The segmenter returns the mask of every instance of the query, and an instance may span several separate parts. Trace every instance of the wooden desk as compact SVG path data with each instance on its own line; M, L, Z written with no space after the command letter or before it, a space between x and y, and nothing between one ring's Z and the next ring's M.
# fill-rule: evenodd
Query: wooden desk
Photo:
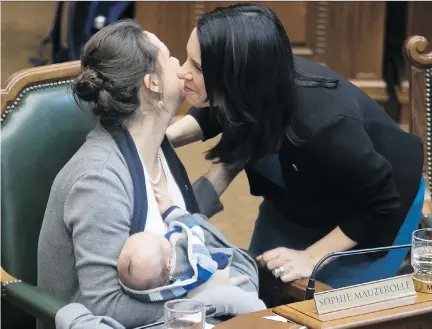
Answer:
M268 310L257 312L247 314L238 316L230 320L220 324L215 327L215 329L304 329L304 326L301 326L292 322L280 322L264 319L262 318L265 316L270 316L275 315L270 308Z
M374 329L432 329L432 294L427 294L417 293L414 304L369 313L355 316L349 316L337 320L323 321L317 313L314 301L310 300L286 305L275 308L274 311L279 314L311 329L349 329L353 328Z

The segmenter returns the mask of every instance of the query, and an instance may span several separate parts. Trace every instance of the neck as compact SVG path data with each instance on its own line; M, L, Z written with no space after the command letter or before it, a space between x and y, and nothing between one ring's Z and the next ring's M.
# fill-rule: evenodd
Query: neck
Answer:
M166 130L172 119L172 115L165 111L160 110L155 114L156 111L149 111L144 115L126 124L127 129L128 129L147 170L152 176L156 175L157 165L157 155L161 144L165 136Z

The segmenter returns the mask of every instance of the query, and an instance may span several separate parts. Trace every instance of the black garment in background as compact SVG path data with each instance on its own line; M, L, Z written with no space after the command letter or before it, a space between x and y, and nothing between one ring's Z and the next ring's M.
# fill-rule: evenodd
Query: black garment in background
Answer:
M407 14L407 1L390 1L386 3L386 15L385 28L384 45L383 68L383 78L387 86L387 93L389 98L385 104L384 107L386 111L395 122L400 123L401 117L401 105L396 93L396 87L400 87L403 74L404 66L403 46L406 38Z

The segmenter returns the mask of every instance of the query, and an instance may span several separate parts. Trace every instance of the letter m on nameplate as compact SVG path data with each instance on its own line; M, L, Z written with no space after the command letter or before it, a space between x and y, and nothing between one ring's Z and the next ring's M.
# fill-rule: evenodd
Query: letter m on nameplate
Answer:
M416 295L416 293L412 279L412 274L387 279L341 288L315 294L314 299L318 314L324 314L368 305L378 303L399 299Z

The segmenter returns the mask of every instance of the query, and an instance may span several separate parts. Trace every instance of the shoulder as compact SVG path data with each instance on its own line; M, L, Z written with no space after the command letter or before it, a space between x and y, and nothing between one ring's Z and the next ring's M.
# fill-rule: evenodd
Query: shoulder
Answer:
M298 87L299 95L297 108L293 117L292 126L300 139L308 141L318 134L341 124L345 122L356 123L363 121L364 117L362 114L364 110L362 107L362 100L342 94L334 89L322 88L318 88ZM339 85L337 88L341 88Z
M312 135L335 121L343 117L361 121L365 119L365 113L382 111L378 104L374 101L359 88L346 79L322 64L304 59L296 58L296 67L307 74L327 78L336 79L338 82L336 88L313 87L299 86L297 90L298 98L298 103L296 111L297 120L299 120Z
M323 122L320 127L316 130L314 134L309 141L310 145L318 145L321 147L326 144L330 147L334 147L336 145L344 145L351 142L351 137L355 135L357 140L363 137L367 136L366 130L363 122L362 121L350 116L339 115L335 115Z
M134 204L134 190L132 181L127 166L121 160L114 150L92 148L92 153L85 152L86 144L78 153L76 158L71 161L57 177L53 187L52 195L54 200L59 200L63 211L63 220L69 231L85 227L87 230L105 227L114 230L120 228L130 227Z
M124 190L131 196L133 192L132 189L132 180L125 160L115 142L111 136L102 134L95 128L88 136L86 141L82 146L68 162L57 175L52 187L53 192L67 194L79 182L85 181L90 183L100 181L110 182L118 186L122 186Z
M371 140L363 122L354 118L340 115L330 119L308 140L304 152L322 166L326 166L342 168L351 168L361 166L367 159L371 157L374 149L373 141Z

